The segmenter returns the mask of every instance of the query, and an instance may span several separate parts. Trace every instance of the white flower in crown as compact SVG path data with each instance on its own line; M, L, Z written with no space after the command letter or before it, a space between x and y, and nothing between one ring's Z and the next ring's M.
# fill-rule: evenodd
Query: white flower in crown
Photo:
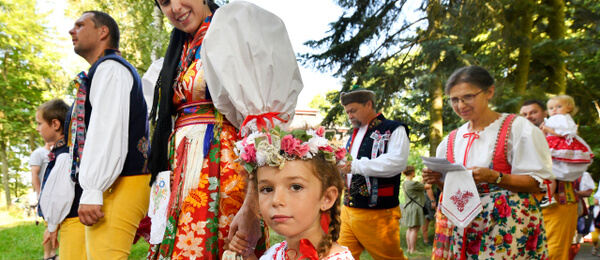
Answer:
M277 126L267 132L254 132L242 140L236 143L236 152L248 172L252 172L258 167L266 165L283 168L286 160L302 159L305 160L313 158L317 154L322 153L327 161L333 163L344 164L348 155L346 148L337 147L330 144L324 136L324 128L322 127L316 130L293 130L291 133L283 131Z

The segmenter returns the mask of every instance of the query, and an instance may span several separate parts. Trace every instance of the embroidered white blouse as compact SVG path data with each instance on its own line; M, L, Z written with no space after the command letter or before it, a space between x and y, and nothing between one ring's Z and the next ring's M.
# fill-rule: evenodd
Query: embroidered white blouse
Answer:
M552 172L552 162L548 144L541 130L535 126L525 118L517 116L512 124L510 134L507 141L507 159L512 166L511 174L518 175L530 175L539 182L541 188L545 191L546 185L542 183L546 179L556 179ZM509 115L504 113L499 118L484 129L478 132L479 138L474 141L469 152L467 161L466 168L475 167L489 167L493 159L493 153L497 136L504 118ZM457 129L455 144L455 162L463 165L464 155L467 147L468 139L462 136L468 133L468 129L469 123L468 122ZM436 157L441 157L446 158L446 151L448 140L447 135L439 145L436 152Z
M277 244L271 247L265 252L263 256L260 257L260 260L286 260L285 254L287 247L287 241L282 242ZM348 248L342 246L344 249L344 251L332 254L322 259L323 260L354 260L352 255Z

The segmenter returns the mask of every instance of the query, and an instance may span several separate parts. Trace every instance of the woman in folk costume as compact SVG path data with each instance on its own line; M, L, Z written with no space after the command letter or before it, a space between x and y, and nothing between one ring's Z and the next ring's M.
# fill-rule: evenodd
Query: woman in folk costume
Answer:
M498 113L490 109L488 105L495 91L494 80L486 69L476 66L470 66L456 70L449 79L446 85L446 93L449 97L448 101L457 115L468 122L449 134L440 144L437 149L437 157L447 158L450 162L461 164L472 171L472 177L476 187L475 191L468 190L463 186L464 180L453 180L450 172L444 181L441 174L428 169L423 170L425 180L430 184L444 185L444 194L459 188L459 193L442 196L441 207L459 206L446 214L461 215L459 204L467 203L471 196L464 195L470 193L479 197L482 209L464 230L455 226L439 209L436 226L436 232L432 259L548 259L545 231L541 210L533 194L546 189L545 180L554 178L551 169L551 158L543 133L526 119L515 115Z
M153 174L150 215L152 222L150 259L184 259L191 258L216 259L221 257L226 238L240 232L248 236L251 243L248 253L256 249L257 254L264 252L268 238L266 230L261 231L261 222L246 199L247 183L243 166L237 162L233 147L238 138L237 127L241 126L244 119L239 113L248 111L235 106L234 102L254 102L254 98L261 97L277 88L277 94L272 94L269 101L274 111L292 116L302 84L294 53L281 20L266 11L244 10L238 7L247 3L233 3L219 9L209 0L172 0L156 2L174 27L162 70L156 88L152 116L156 121L149 167ZM237 61L230 66L207 69L208 64L214 64L221 59ZM248 108L271 108L268 104L247 104ZM224 50L230 45L234 50ZM216 32L210 33L214 26Z

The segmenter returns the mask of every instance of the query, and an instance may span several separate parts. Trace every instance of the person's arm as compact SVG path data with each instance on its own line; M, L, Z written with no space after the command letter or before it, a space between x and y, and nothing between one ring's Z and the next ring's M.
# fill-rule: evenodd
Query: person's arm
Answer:
M75 193L74 189L75 184L70 177L70 158L68 153L63 153L57 156L55 164L47 178L45 186L40 197L40 207L47 223L47 230L51 233L56 232L59 225L66 217L69 213L74 199Z
M32 174L32 185L34 190L38 196L39 197L41 189L41 181L43 180L40 180L39 175L41 168L42 163L43 165L43 159L40 155L39 150L34 150L30 156L29 162L31 174Z
M503 176L500 183L497 184L498 186L511 191L516 192L523 192L536 193L543 192L538 181L529 175L503 174ZM491 169L483 167L474 167L470 168L473 172L473 177L476 183L489 183L496 184L496 180L500 174L500 173Z
M253 210L258 208L258 199L257 188L253 180L248 180L247 190L245 199L243 205L235 216L231 223L228 237L229 241L237 241L237 244L244 245L242 250L239 245L236 252L246 257L254 255L254 247L262 235L258 213ZM245 242L240 244L240 238L244 238ZM239 238L234 240L234 237Z
M576 191L576 193L577 195L584 198L590 197L592 195L593 191L592 189L588 189L590 190Z
M38 194L39 195L40 194L41 186L41 180L39 179L39 175L41 168L41 166L37 165L31 165L32 183L33 188L37 195Z
M594 180L588 172L584 172L582 175L578 189L576 191L577 194L582 197L590 197L593 193L593 191L596 187Z
M89 100L93 109L91 113L80 167L79 180L83 191L80 201L79 213L81 222L89 226L95 223L104 215L100 210L103 203L103 192L107 190L121 173L127 155L128 147L130 93L133 83L133 77L130 71L124 66L116 61L108 60L103 62L98 66L92 82L91 91L89 95Z
M430 200L431 202L431 208L434 209L436 208L437 201L436 203L435 197L432 190L431 185L427 184L428 185L431 187L426 188L426 194Z
M397 175L403 171L407 166L410 147L410 143L404 127L400 126L395 130L393 131L387 145L387 153L382 154L375 158L368 159L367 157L352 161L351 172L354 174L359 174L364 176L388 178ZM366 135L365 138L369 138Z

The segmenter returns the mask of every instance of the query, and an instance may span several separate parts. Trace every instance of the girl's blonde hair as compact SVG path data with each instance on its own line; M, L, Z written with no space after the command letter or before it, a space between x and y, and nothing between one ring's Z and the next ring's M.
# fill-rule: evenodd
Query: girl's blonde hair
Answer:
M574 99L571 96L567 95L559 95L552 97L548 102L552 100L557 101L562 103L571 109L569 113L572 117L573 116L578 112L578 108L576 107Z

